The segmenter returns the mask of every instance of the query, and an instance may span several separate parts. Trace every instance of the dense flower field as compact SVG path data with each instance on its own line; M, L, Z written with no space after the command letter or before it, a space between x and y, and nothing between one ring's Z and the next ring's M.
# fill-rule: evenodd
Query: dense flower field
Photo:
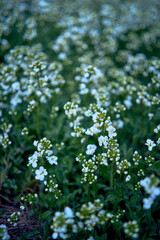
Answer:
M105 240L149 240L160 239L160 210L159 206L160 192L160 39L160 0L154 0L111 0L10 0L0 0L0 157L0 239L22 240L29 239L35 239L48 240L52 239Z

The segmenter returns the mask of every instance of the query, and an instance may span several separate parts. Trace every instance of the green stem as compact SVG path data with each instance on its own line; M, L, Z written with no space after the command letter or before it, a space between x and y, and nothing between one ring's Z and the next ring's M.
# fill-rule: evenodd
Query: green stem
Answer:
M124 200L124 191L123 187L122 174L121 177L121 192L123 200Z
M110 175L110 183L111 189L112 187L114 191L114 161L113 161L111 166Z
M105 229L105 223L103 226L103 235L104 235L103 239L106 240L106 237L105 232L106 234Z
M87 202L90 201L90 187L89 183L87 183L86 192L87 198Z
M151 226L149 216L149 211L148 213L149 209L148 211L146 209L145 211L146 218L147 220L148 228L148 232L152 231L151 230Z

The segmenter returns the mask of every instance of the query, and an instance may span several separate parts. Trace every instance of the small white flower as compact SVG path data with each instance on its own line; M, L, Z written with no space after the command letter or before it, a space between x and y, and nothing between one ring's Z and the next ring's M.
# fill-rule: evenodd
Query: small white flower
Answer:
M90 109L86 111L85 110L84 114L87 118L88 117L92 116L92 111Z
M110 138L112 138L116 136L118 134L115 132L116 130L111 124L106 130L108 131L109 137Z
M97 134L101 132L101 129L98 129L102 126L97 123L95 124L90 128L86 130L88 131L85 132L86 135L89 135L94 136L92 135Z
M93 155L97 147L97 146L93 144L89 144L87 147L86 154L89 155Z
M154 199L158 196L160 195L160 188L159 187L151 186L149 190L148 189L148 194L150 194L151 198Z
M104 148L107 148L108 142L108 137L106 136L102 136L102 135L98 138L99 146L105 145L104 146Z
M48 161L51 165L55 164L56 166L58 164L57 159L58 161L58 157L53 155L54 156L48 156L46 157Z
M59 234L62 239L67 239L68 237L68 235L61 232L59 233L61 234ZM62 229L61 230L62 232ZM66 231L65 230L65 232L66 232Z
M89 90L86 86L86 84L82 83L81 83L79 87L80 87L80 92L78 92L82 95L86 94L90 91Z
M128 99L124 100L125 107L126 106L129 110L132 106L132 102Z
M51 156L53 153L53 151L51 150L47 150L45 153L49 156Z
M143 201L143 208L146 209L150 209L152 204L153 204L153 199L151 198L144 198Z
M152 151L153 147L155 147L157 145L154 143L155 142L150 139L147 139L147 142L144 144L148 146L148 150L151 151Z
M92 133L91 129L87 129L85 133L87 135L93 136L93 131Z
M20 208L22 210L26 209L25 208L25 207L21 205Z
M140 185L144 187L146 189L148 189L149 185L150 185L151 181L149 177L146 177L146 178L140 181Z
M48 174L46 170L42 165L38 170L35 171L36 176L34 177L38 180L43 181L45 176Z
M88 240L94 240L94 238L92 236L87 239Z
M57 234L56 232L52 234L52 238L55 239L59 238L58 237L58 232Z
M34 140L33 144L36 148L38 144L38 141L36 140Z
M66 54L62 52L58 55L58 59L63 60L67 58Z
M157 128L154 129L154 131L157 135L160 130L160 123L157 127Z
M153 113L149 113L148 116L150 121L153 117L155 115Z
M160 138L158 138L157 143L159 146L160 142Z
M126 182L130 181L131 177L132 176L128 175L125 180Z
M28 158L29 162L29 163L27 164L32 165L33 168L36 168L37 166L37 162L38 160L36 152L32 155L32 156Z
M66 219L67 218L73 218L74 216L72 209L69 207L65 207L64 211Z
M117 127L120 128L118 129L123 128L124 124L125 123L121 120L119 118L117 121Z
M19 90L20 88L20 83L18 82L14 82L11 87L12 87L13 90Z

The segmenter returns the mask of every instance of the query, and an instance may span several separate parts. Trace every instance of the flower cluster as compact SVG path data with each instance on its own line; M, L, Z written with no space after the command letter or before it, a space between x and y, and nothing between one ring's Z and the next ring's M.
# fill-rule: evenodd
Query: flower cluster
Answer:
M76 118L77 114L77 113L79 110L79 106L76 104L72 102L67 102L64 106L65 114L67 115L69 119Z
M42 163L45 164L47 159L47 162L51 165L56 165L58 164L57 159L58 161L58 157L54 155L52 155L53 153L53 151L49 149L53 146L52 145L51 142L45 138L44 138L39 141L34 141L33 145L37 148L37 149L31 157L29 157L28 165L32 165L33 168L38 168L35 171L35 178L38 180L43 181L44 179L48 174L47 170L43 166L39 166L39 168L38 167L38 164Z
M149 177L146 177L146 178L140 181L140 185L144 187L146 193L149 194L149 198L144 198L143 201L143 205L144 209L150 209L153 203L155 198L160 195L160 188L158 186L159 182L160 182L158 178L153 174Z
M133 155L133 159L134 165L139 165L139 163L142 158L143 157L139 155L137 151L135 151Z
M5 149L10 145L11 145L12 142L11 141L9 138L9 134L7 134L11 131L12 125L13 124L9 124L3 123L1 126L2 135L1 133L0 136L0 143L3 147Z
M139 228L137 222L138 221L132 220L134 221L130 221L123 224L124 230L124 231L128 237L137 238L138 236Z
M53 225L51 225L51 229L55 230L52 236L53 239L57 239L58 236L63 239L66 239L71 236L67 233L69 229L71 231L76 232L76 225L74 225L74 215L71 209L72 208L66 207L64 210L64 212L56 212L54 217L53 220Z
M28 135L29 133L27 126L26 128L25 126L22 130L21 135Z
M11 224L13 224L13 226L17 226L17 221L18 221L21 214L19 213L21 212L13 212L10 216L10 218L8 218L8 222Z
M51 230L52 228L54 232L52 236L53 239L57 239L59 237L62 239L66 239L71 238L72 234L80 232L84 230L87 232L89 231L90 232L94 229L97 224L103 225L110 221L111 223L118 222L120 217L122 217L125 211L125 210L120 211L119 210L117 215L115 215L106 211L106 210L101 209L103 208L103 203L98 199L93 202L94 203L88 202L87 204L83 204L80 209L80 210L74 213L70 207L65 207L63 212L56 212L54 217L53 219L53 223L51 226Z
M46 186L45 191L49 193L54 193L55 200L56 199L57 199L62 195L61 190L58 189L58 185L59 184L55 183L54 177L55 179L55 175L51 176L50 174L49 178L51 179L47 182L48 181L44 181L45 186L45 188Z
M83 177L82 178L82 182L87 182L91 185L96 179L97 181L97 176L95 172L99 167L101 165L108 166L108 160L118 162L120 158L119 146L115 138L117 135L115 127L113 127L110 116L107 116L107 111L100 107L96 104L90 104L89 108L84 110L84 109L77 106L76 109L79 109L75 115L78 125L82 125L82 121L87 117L87 118L91 117L93 125L89 128L86 129L86 126L82 127L74 127L74 132L71 133L71 136L76 136L81 138L81 143L85 142L86 136L87 135L93 138L94 136L98 138L98 145L92 144L88 144L86 147L86 157L82 158L77 157L76 160L81 162L82 166ZM65 108L67 107L71 108L72 103L66 103ZM99 150L97 149L101 149L102 153L97 155L93 155ZM93 156L88 160L88 156ZM68 112L66 112L66 113L68 117ZM78 134L76 131L78 128ZM75 120L74 123L75 126ZM73 106L74 108L74 103Z
M34 202L35 204L35 202L38 197L38 195L36 193L34 194L29 193L28 195L21 197L21 200L25 202L30 204L31 206Z
M10 237L7 232L7 226L3 224L1 224L0 227L0 236L2 240L6 240L10 239Z

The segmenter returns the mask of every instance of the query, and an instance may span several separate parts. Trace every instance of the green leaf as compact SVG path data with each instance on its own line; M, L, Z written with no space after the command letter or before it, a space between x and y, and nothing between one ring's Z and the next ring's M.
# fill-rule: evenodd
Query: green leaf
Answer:
M49 211L49 210L45 212L40 215L40 221L41 221L45 219L52 214L52 211Z

